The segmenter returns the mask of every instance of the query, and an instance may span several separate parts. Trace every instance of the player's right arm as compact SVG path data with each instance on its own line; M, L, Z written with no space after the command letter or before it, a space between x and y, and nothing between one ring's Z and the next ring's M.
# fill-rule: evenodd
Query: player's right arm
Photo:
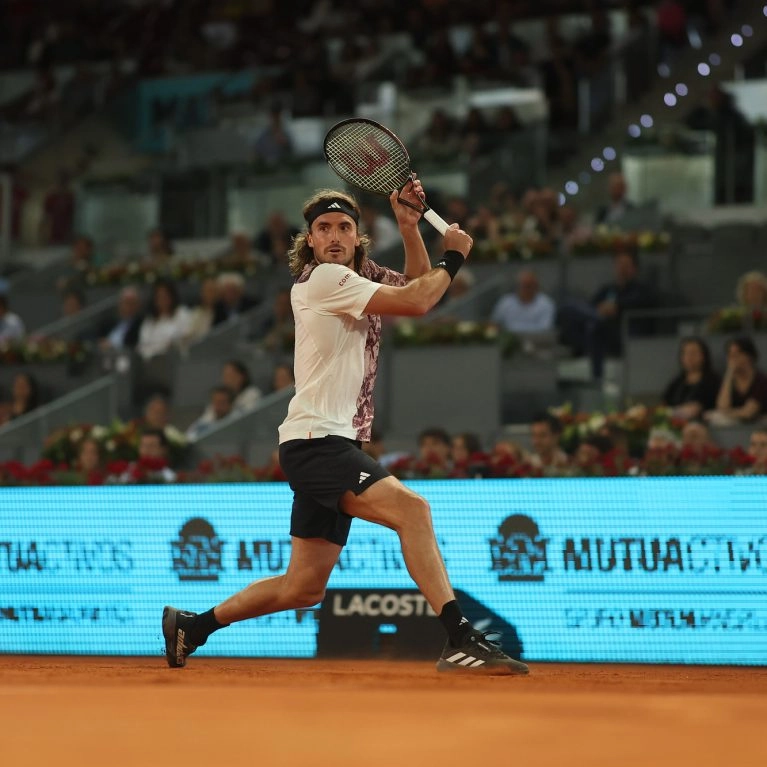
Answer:
M437 304L444 294L451 282L451 276L445 268L437 267L401 287L382 285L369 300L365 308L365 314L376 314L402 316L419 316L426 313ZM472 238L454 223L446 232L444 238L445 251L457 251L466 259L471 249L473 242Z

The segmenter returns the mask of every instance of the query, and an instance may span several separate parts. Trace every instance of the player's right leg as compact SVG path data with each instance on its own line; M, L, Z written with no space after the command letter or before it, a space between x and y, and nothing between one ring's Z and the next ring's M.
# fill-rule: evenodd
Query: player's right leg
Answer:
M301 538L293 537L290 561L286 572L282 575L257 581L252 583L206 613L198 614L184 611L168 606L164 607L162 622L166 659L170 667L183 667L188 656L205 643L212 630L243 620L285 610L312 606L322 601L328 579L342 549L340 545L318 538Z
M403 557L409 573L446 629L448 638L436 668L441 671L457 671L477 673L528 674L527 666L505 654L499 644L488 637L494 633L475 630L463 615L454 594L434 532L429 505L426 500L405 486L392 475L375 482L358 495L348 491L342 499L342 508L346 514L388 527L396 531L400 539Z

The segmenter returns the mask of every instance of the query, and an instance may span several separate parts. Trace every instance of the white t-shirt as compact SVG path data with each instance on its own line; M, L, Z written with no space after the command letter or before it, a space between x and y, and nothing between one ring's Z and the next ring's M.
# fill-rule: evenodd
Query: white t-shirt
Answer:
M315 267L306 281L295 283L291 292L296 337L294 365L296 392L290 403L287 417L278 430L280 443L295 439L309 439L335 435L358 440L359 427L354 421L368 376L365 357L370 321L364 310L370 299L380 287L380 283L369 280L346 267L336 264L323 263Z
M538 293L530 303L522 303L516 294L509 294L500 298L492 313L492 320L506 330L519 333L531 333L548 331L553 328L556 314L556 307L552 299L542 293Z
M172 317L155 318L150 316L144 319L140 327L137 349L144 359L149 359L154 356L165 353L175 344L179 344L188 339L191 323L191 318L189 310L183 306L179 306Z

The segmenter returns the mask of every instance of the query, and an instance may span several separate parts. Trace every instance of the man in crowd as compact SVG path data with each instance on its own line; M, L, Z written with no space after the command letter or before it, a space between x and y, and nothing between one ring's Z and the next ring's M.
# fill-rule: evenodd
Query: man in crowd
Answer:
M205 411L186 431L186 435L189 440L193 441L199 438L215 423L225 418L232 413L234 399L233 392L225 386L220 385L213 388L210 395L209 407Z
M516 333L537 333L549 331L554 327L556 308L553 300L547 295L541 292L537 276L533 270L526 269L519 272L516 282L516 292L507 294L501 297L494 308L490 318L503 329Z
M132 286L126 286L121 292L118 300L117 315L117 322L108 323L101 328L100 343L103 350L113 350L134 349L138 342L140 328L143 317L141 311L141 297L137 289Z
M560 420L548 413L540 413L533 418L530 427L530 435L532 450L529 461L532 466L539 468L546 474L555 475L569 464L569 459L567 455L560 447L559 443L562 431Z
M609 199L608 203L599 207L596 212L594 221L597 225L601 224L609 226L620 226L622 220L629 211L633 210L634 206L627 198L627 184L624 176L620 173L614 173L610 175L608 182L608 191Z
M619 356L622 351L622 317L628 311L652 308L655 304L655 295L653 289L639 278L638 256L634 250L623 248L614 254L614 279L600 287L588 303L581 301L570 301L562 307L559 318L563 342L575 349L577 353L587 352L591 360L592 375L597 380L602 378L605 356ZM630 333L641 329L648 330L647 323L635 322L628 329Z
M25 336L25 327L23 322L18 315L10 311L8 296L4 293L0 293L0 342L19 341Z

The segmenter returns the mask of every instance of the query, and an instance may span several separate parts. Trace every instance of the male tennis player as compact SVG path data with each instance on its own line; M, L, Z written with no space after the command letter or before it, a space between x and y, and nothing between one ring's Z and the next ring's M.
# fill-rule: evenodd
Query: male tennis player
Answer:
M302 208L307 229L295 238L289 256L290 271L296 279L290 295L295 317L295 393L279 431L279 460L294 493L291 522L292 552L286 574L253 583L201 615L165 606L162 623L167 663L172 667L184 667L188 655L204 644L213 632L235 622L284 610L310 607L322 601L330 574L347 540L352 519L356 517L396 530L408 571L441 621L448 638L437 666L438 670L526 674L527 666L507 656L496 642L474 629L462 613L451 586L435 537L427 501L406 487L360 448L370 437L373 414L372 396L381 334L381 315L413 316L425 314L439 301L469 254L473 239L455 224L445 233L443 259L432 269L418 226L420 213L398 202L396 191L390 198L406 251L404 275L378 265L368 258L369 239L358 231L360 210L353 196L327 189L312 196ZM424 190L415 178L402 194L417 206Z

